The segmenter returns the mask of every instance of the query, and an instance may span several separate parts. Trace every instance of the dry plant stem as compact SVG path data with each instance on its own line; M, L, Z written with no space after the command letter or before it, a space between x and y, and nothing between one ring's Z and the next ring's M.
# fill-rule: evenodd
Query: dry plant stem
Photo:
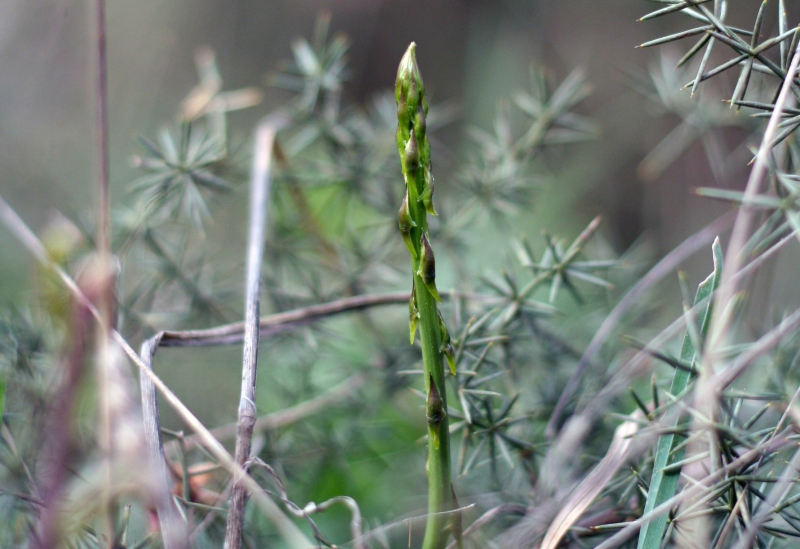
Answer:
M260 330L259 323L260 284L268 201L271 177L271 166L276 132L288 122L285 115L278 114L267 117L258 124L255 134L255 145L252 170L245 298L245 314L242 383L239 407L235 459L240 468L249 459L253 429L257 415L255 400L258 346ZM225 545L229 549L238 549L241 545L247 490L234 474L234 483L228 512Z
M246 474L224 447L150 368L144 362L120 333L112 328L111 338L118 343L127 357L143 372L192 431L196 433L204 446L230 474L240 476L250 491L253 498L275 525L279 533L293 549L297 548L314 547L309 540L263 491L256 481ZM53 269L79 304L87 309L97 321L102 317L100 312L65 271L48 258L42 244L31 230L0 195L0 219L10 231L43 266Z
M110 274L110 255L102 254L99 266L103 276L103 284L102 293L97 299L97 306L100 313L96 328L95 366L97 373L97 390L98 394L100 434L98 438L99 446L103 456L105 481L103 485L103 505L109 542L108 549L114 549L115 529L117 511L114 493L113 478L113 464L114 450L112 442L112 424L110 374L110 369L116 367L108 360L112 355L110 336L109 330L111 326L110 293L113 286Z
M97 0L96 8L97 26L97 92L98 152L98 203L96 218L96 236L100 253L110 251L109 218L110 207L109 200L109 161L108 146L107 69L106 38L105 9L105 0Z
M320 504L310 503L302 509L302 516L307 516L313 513L324 511L328 509L332 504L340 503L346 506L350 510L352 515L351 526L351 535L354 541L353 545L355 549L367 549L366 544L362 540L362 519L360 510L355 500L347 496L339 496L330 499Z
M310 515L320 512L323 512L336 503L340 503L346 506L350 510L352 517L350 525L354 549L368 549L363 538L362 526L363 522L360 509L355 500L347 496L338 496L318 504L310 502L301 508L289 499L283 482L274 470L270 466L256 457L252 462L265 469L272 478L279 492L279 497L288 511L297 517L306 519L313 531L317 540L321 543L329 544Z
M639 426L637 422L643 414L638 411L631 415L631 420L622 423L616 429L611 443L604 457L578 485L572 492L552 521L541 544L539 549L556 549L568 532L625 462L632 439L638 430Z
M395 304L408 304L408 292L400 292L376 295L366 295L344 298L327 303L305 307L262 317L259 323L261 337L285 331L314 322L329 316L370 308L376 306ZM245 322L237 322L208 329L179 331L164 331L159 345L163 347L181 346L206 346L238 343L243 340Z
M180 549L188 546L186 524L181 518L171 496L170 480L165 461L157 397L154 383L140 370L140 379L144 433L148 444L149 468L155 476L157 489L156 498L156 507L164 549ZM145 341L141 348L141 359L151 371L153 359L158 343L158 336Z
M206 516L194 529L189 536L189 540L190 546L193 546L198 536L202 534L215 519L215 512L209 512ZM233 477L226 484L225 488L218 495L215 502L213 503L213 507L218 508L222 506L224 502L228 500L233 486ZM266 439L262 436L254 437L253 446L251 451L254 455L258 455L261 451L266 443ZM244 469L249 472L249 468Z
M112 497L112 431L108 381L108 368L112 367L105 359L110 356L109 341L109 331L113 323L113 300L114 285L111 280L111 245L109 217L110 213L109 185L110 179L108 141L108 113L106 27L105 0L97 0L96 7L97 51L96 97L97 111L98 167L97 194L98 198L95 235L100 263L98 268L103 279L104 288L96 300L101 316L98 320L96 346L96 365L98 378L98 396L101 431L99 439L101 450L104 455L104 465L106 478L104 500L108 546L113 547L115 536L115 504Z

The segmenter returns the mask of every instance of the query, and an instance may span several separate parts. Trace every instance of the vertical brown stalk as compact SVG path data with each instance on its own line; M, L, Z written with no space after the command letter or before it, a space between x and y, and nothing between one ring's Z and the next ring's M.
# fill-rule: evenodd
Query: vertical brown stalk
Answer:
M112 429L108 396L108 375L107 368L111 367L104 359L109 356L110 331L113 326L114 285L112 281L111 242L109 217L110 213L109 184L110 178L108 140L108 105L106 29L105 0L97 0L96 8L97 26L97 61L96 88L98 156L97 205L95 235L99 260L100 275L105 283L94 301L100 313L100 317L97 328L96 351L98 394L101 432L99 439L105 462L106 492L104 496L106 509L106 527L110 544L114 544L114 517L116 513L111 494L112 470Z
M107 57L105 11L105 0L97 0L96 12L97 20L97 59L96 92L98 135L98 200L96 218L96 234L98 250L102 253L110 250L109 220L109 172L108 130L107 81Z

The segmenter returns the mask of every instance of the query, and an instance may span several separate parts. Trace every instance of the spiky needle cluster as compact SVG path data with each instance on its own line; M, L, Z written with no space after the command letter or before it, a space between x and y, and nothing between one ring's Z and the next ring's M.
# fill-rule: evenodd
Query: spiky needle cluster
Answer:
M428 231L427 214L436 215L432 202L434 183L431 173L430 145L426 135L426 117L428 109L424 86L415 55L416 45L411 43L401 61L398 69L395 91L397 106L398 125L396 137L406 188L398 216L399 228L412 259L413 283L410 301L410 337L413 344L416 331L419 327L424 366L429 449L426 467L429 484L429 513L423 545L424 549L444 548L447 538L446 528L448 521L455 538L460 541L459 516L457 512L448 517L444 512L458 508L451 481L449 439L443 356L447 357L451 372L456 374L449 334L436 304L441 300L435 284L435 261Z

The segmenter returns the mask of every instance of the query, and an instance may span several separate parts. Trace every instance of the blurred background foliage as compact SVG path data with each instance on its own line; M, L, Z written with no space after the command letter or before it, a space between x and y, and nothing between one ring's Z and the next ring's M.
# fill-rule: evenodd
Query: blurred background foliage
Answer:
M648 6L635 0L374 1L108 1L110 145L116 252L125 259L120 292L121 330L135 342L159 329L205 327L241 318L250 137L255 120L281 107L290 110L294 124L280 138L287 165L276 175L265 259L262 315L347 296L408 289L405 250L394 225L403 187L394 143L395 107L391 92L398 60L413 39L432 105L430 118L439 220L433 227L439 290L492 297L477 307L455 298L443 310L452 335L459 334L459 368L477 370L459 381L463 407L472 411L467 442L455 434L453 445L464 501L476 501L482 510L509 500L524 503L537 478L544 424L583 350L611 306L649 264L730 207L691 194L699 185L741 188L747 175L749 116L723 107L714 92L732 82L710 83L698 99L708 103L698 110L678 88L693 77L671 72L679 53L634 50L634 46L684 28L670 18L635 25ZM402 306L370 310L272 336L261 343L258 411L274 412L313 397L361 372L367 376L356 397L288 428L266 432L261 458L275 468L298 505L343 494L356 498L370 527L420 513L425 503L423 402L416 393L418 352L408 345L407 311ZM57 211L85 233L67 247L91 242L95 137L91 11L89 4L60 0L5 0L0 5L0 185L4 196L40 235L70 233ZM160 376L209 428L235 421L240 379L241 350L230 347L160 350L155 362ZM24 250L4 231L0 233L0 297L16 338L0 338L17 371L28 372L7 406L12 423L16 399L43 399L39 377L48 365L21 364L56 347L26 309L34 294L47 298L47 281L33 284L35 268ZM674 276L626 322L643 340L660 321L680 314L680 288ZM799 297L787 280L798 265L781 259L754 290L766 302L794 309ZM597 214L604 220L580 257L570 257L567 277L552 268ZM334 508L314 519L332 541L347 540L348 511ZM588 464L604 451L614 423L608 415L583 460ZM710 269L708 254L687 262L688 279L698 282ZM554 98L553 126L540 135L531 130L542 117L542 104ZM760 2L739 0L753 8L737 9L729 22L747 27ZM182 422L162 404L163 427L179 432ZM254 547L273 538L268 527L252 529ZM779 312L755 307L754 324ZM216 519L207 530L214 541L224 521ZM527 296L519 290L536 277L541 279ZM633 400L622 398L619 412L634 410ZM141 533L146 525L141 514L132 519ZM211 479L207 486L221 490L223 480ZM596 391L606 378L586 381ZM252 525L265 520L252 508ZM394 542L409 534L401 526ZM771 12L764 27L777 25ZM800 15L790 3L790 21Z

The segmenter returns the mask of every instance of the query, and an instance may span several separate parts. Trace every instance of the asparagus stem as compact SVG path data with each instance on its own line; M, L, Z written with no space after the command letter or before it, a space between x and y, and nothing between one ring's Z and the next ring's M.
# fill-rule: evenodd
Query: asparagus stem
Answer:
M398 108L397 144L405 181L406 191L398 216L399 228L411 256L413 278L412 295L410 301L410 322L411 342L418 325L423 358L428 432L428 454L426 468L429 484L429 507L423 549L444 549L448 536L447 526L451 524L458 513L446 513L457 508L451 480L449 440L443 353L452 352L449 335L436 305L441 300L435 284L435 258L428 231L427 214L436 215L432 204L433 180L430 169L430 146L426 135L425 118L428 110L424 87L415 56L416 45L412 43L401 60L396 80L396 97ZM451 531L460 533L460 529L456 527Z

